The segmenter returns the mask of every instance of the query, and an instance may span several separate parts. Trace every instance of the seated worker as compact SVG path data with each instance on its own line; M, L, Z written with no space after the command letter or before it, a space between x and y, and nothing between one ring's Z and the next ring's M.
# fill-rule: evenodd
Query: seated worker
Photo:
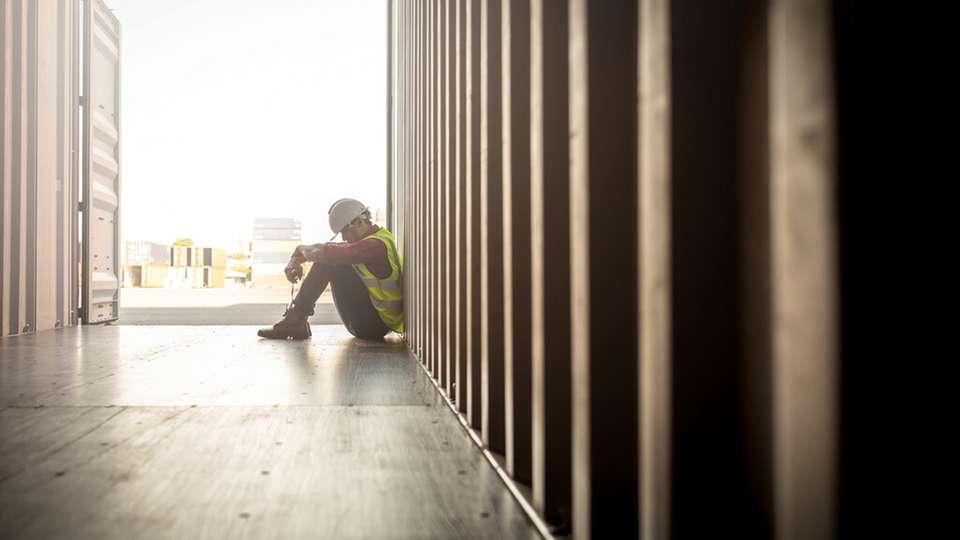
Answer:
M286 279L295 284L303 275L303 262L310 261L314 262L284 318L271 328L259 329L258 336L271 339L305 339L311 335L308 319L314 312L315 303L329 283L336 308L347 330L357 338L379 340L390 331L403 333L402 262L391 232L372 223L369 209L357 200L346 198L335 202L328 211L330 225L334 235L341 234L346 243L329 243L297 246L285 269Z

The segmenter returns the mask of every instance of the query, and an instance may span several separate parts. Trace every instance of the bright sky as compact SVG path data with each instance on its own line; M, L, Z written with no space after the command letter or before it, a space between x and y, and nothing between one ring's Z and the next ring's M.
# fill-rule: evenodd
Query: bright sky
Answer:
M372 208L385 208L386 66L386 2L382 0L163 0L107 0L122 24L121 193L122 234L125 240L147 240L168 244L178 237L191 237L200 245L217 245L231 250L242 237L250 237L253 217L292 217L303 221L305 241L320 242L330 238L325 211L339 197L356 197Z

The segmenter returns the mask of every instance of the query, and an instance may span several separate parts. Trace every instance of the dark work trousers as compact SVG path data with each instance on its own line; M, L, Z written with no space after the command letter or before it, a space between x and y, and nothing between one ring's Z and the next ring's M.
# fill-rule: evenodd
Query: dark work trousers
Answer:
M335 265L315 263L301 283L300 289L294 300L292 310L293 314L307 318L313 314L315 303L330 283L336 308L346 328L353 336L364 339L380 339L390 331L381 319L372 304L367 289L351 265Z

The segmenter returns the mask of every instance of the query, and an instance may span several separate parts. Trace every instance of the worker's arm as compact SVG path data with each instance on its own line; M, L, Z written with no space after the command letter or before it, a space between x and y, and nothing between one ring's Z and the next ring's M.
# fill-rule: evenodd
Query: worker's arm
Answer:
M330 243L298 246L286 268L285 273L290 281L294 282L302 276L302 263L309 261L313 262L338 265L343 264L366 264L377 276L384 277L389 276L390 268L385 245L380 241L374 238L367 238L353 243Z
M299 246L297 255L304 261L318 262L337 265L342 264L369 264L386 259L386 249L383 243L377 239L369 237L352 243L330 243L308 246Z
M320 260L324 259L324 248L331 246L347 246L350 244L344 243L321 243L306 245L298 245L295 249L291 257L291 261L301 264L308 261L316 262Z
M291 262L301 264L308 261L316 261L318 256L317 253L322 250L323 246L322 244L316 244L314 245L299 245L294 251L291 257Z

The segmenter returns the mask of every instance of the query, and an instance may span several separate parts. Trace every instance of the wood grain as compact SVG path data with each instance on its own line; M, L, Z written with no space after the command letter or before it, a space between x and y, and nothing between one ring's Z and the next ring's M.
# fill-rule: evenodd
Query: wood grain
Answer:
M300 343L258 341L251 328L88 327L0 341L0 386L4 407L0 412L0 532L9 537L136 538L140 537L371 538L537 538L513 499L399 342L372 343L354 340L338 327L314 328L314 340Z

